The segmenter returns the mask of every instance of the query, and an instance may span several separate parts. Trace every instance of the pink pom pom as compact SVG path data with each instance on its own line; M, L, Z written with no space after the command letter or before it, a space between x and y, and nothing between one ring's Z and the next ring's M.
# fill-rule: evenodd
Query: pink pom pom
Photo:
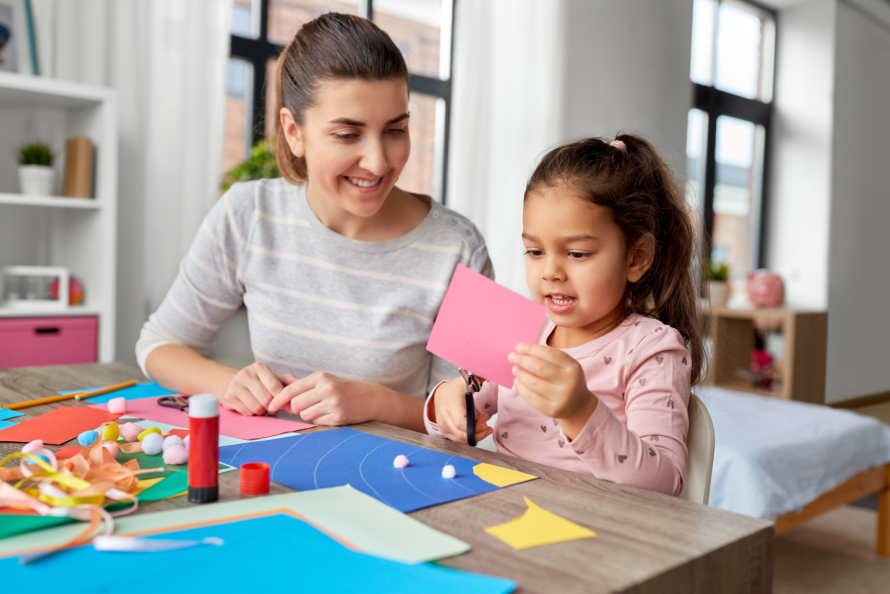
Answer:
M144 430L140 426L130 422L131 423L126 423L120 427L120 436L129 442L133 442L138 441L138 435Z
M395 468L404 468L409 465L409 461L407 457L403 455L398 455L395 459L393 464Z
M117 397L119 398L114 398L108 401L107 405L107 409L109 413L116 414L122 414L126 413L127 409L126 403L126 399L122 397Z
M112 457L116 457L119 452L119 448L117 444L112 442L106 442L101 445L108 450Z
M187 463L189 455L185 447L180 445L173 445L166 449L163 454L163 459L165 464L174 465L181 465Z
M25 445L22 449L22 453L30 453L40 449L44 448L44 444L42 440L34 440Z

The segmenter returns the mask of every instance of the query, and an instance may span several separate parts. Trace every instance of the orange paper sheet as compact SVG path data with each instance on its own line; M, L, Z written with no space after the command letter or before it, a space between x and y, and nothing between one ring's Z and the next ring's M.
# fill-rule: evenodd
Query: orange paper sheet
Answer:
M96 429L103 423L115 421L120 415L109 413L105 411L86 407L70 406L63 406L28 420L17 423L12 427L0 430L0 442L13 442L26 443L38 439L42 440L45 444L60 445L76 437L84 431Z

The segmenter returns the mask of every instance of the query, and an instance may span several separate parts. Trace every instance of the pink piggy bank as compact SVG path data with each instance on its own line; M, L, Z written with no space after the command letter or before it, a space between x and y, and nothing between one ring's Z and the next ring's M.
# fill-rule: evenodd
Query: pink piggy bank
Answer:
M766 307L780 307L784 301L784 286L781 277L764 269L761 269L747 274L747 288L750 300L754 306L759 308Z

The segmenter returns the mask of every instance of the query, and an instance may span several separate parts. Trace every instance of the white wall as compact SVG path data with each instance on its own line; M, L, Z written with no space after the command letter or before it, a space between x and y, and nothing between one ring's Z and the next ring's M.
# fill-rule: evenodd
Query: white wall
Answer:
M687 0L624 0L618 3L611 0L462 0L458 3L454 73L454 106L448 180L448 205L471 217L486 238L498 282L518 292L528 295L521 252L521 212L525 184L541 156L556 144L586 135L611 136L620 131L638 131L654 141L677 170L685 170L686 115L690 107L689 65L691 41L692 3Z
M828 293L829 318L828 363L826 397L829 402L890 391L890 376L887 372L887 362L890 355L890 317L887 313L890 291L890 189L887 176L890 160L888 145L890 137L890 17L883 21L876 12L864 12L856 3L840 2L837 11L837 54L835 104L834 161L832 190Z
M821 0L786 9L779 14L777 25L777 58L769 193L766 266L784 278L787 304L796 307L822 309L827 308L829 213L833 148L832 130L835 81L835 0Z
M687 116L692 101L689 81L693 2L686 0L621 0L567 0L565 14L566 32L563 138L594 136L611 137L620 132L637 133L651 140L666 159L680 173L685 175Z

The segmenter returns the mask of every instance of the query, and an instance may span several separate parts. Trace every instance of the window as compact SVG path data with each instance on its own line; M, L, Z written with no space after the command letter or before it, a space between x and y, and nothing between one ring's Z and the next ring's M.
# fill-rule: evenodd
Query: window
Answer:
M766 149L770 126L773 83L775 33L775 14L752 3L729 0L694 0L692 53L690 75L693 85L694 107L689 111L687 145L689 197L703 215L706 249L712 261L728 264L734 278L743 277L747 272L763 265L764 187Z
M252 144L273 134L276 117L273 91L277 56L303 24L328 11L356 14L369 18L390 35L405 58L410 72L411 156L397 184L405 190L430 195L441 202L445 201L449 120L450 116L452 41L454 0L234 0L230 65L227 89L226 126L223 169L228 170L245 159Z

